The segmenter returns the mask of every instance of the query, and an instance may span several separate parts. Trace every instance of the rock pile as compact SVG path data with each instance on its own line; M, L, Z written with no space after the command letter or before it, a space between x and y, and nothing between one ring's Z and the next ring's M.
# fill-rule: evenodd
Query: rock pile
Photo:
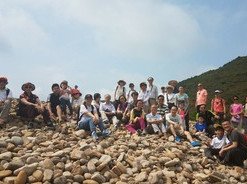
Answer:
M49 183L60 184L91 184L112 183L122 184L133 183L159 184L168 183L188 183L199 184L203 183L207 184L214 183L247 183L247 172L243 168L235 167L227 167L204 157L203 152L204 145L199 148L192 148L188 142L184 141L180 144L168 141L169 138L161 137L154 135L138 136L129 134L124 130L118 130L109 137L98 142L93 142L92 138L83 130L75 131L73 123L60 125L55 131L44 128L30 130L25 127L24 123L14 119L13 123L0 131L0 183L9 184L40 183L51 184Z

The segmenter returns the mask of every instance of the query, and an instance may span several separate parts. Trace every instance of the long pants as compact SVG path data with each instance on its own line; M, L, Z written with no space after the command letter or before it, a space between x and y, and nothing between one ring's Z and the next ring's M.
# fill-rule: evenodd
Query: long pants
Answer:
M101 111L101 117L103 122L108 122L108 124L111 120L113 122L111 123L115 126L118 125L119 121L116 116L107 116L105 112L103 111Z
M6 100L3 105L0 106L0 118L4 120L6 120L8 118L10 109L11 107L11 100Z
M188 131L189 131L189 113L188 111L185 117L185 130Z
M84 129L86 131L90 131L91 133L95 131L96 131L96 130L97 125L102 132L105 128L102 121L100 119L98 123L99 124L96 124L94 123L92 118L90 117L83 117L78 123L79 129Z
M143 118L141 118L135 123L128 123L130 124L126 125L126 129L132 133L132 134L137 133L135 132L139 129L144 130L146 126L145 122Z
M30 120L34 120L35 118L36 117L41 114L43 117L44 122L46 123L50 121L49 113L47 109L43 109L45 110L43 112L39 112L36 108L32 106L26 105L27 106L23 106L23 108L20 108L19 111L19 115L24 118L26 118Z
M151 124L155 133L159 132L166 133L166 129L163 123L164 122L157 124Z
M71 103L69 99L64 99L62 98L60 99L61 103L60 104L62 112L65 114L68 114L66 113L66 109L68 106L71 116L73 113L73 111Z
M243 162L247 157L247 153L246 151L239 148L236 148L232 149L226 152L224 156L224 160L223 160L225 164L232 166L243 166Z

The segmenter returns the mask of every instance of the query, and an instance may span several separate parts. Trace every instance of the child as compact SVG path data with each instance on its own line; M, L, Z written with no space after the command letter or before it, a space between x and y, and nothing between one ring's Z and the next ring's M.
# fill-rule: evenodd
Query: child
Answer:
M69 115L72 115L73 113L72 106L70 100L70 96L71 92L70 91L70 87L68 86L68 82L64 80L64 81L61 82L60 86L61 90L60 91L60 95L61 107L62 111L66 117L67 112L66 114L66 110L68 106L70 113Z
M182 127L183 125L184 130L186 130L185 119L186 111L184 107L184 103L180 103L178 107L178 113L180 116L182 123Z
M230 143L230 141L228 139L224 134L224 130L222 126L217 126L215 129L216 136L212 139L210 144L209 147L204 150L204 153L206 157L212 159L214 155L215 156L221 160L222 159L219 155L219 153L222 147Z
M196 133L194 134L198 135L205 134L206 128L206 126L204 118L201 114L199 114L198 119L195 125Z

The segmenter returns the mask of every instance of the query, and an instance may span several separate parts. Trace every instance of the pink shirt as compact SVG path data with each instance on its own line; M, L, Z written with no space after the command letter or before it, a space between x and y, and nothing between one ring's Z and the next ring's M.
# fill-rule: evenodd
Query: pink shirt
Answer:
M201 89L203 90L199 90L197 93L196 105L200 105L205 104L206 106L207 98L208 94L206 89Z
M211 105L212 105L213 112L220 113L224 112L224 110L225 100L221 98L216 98L212 99Z

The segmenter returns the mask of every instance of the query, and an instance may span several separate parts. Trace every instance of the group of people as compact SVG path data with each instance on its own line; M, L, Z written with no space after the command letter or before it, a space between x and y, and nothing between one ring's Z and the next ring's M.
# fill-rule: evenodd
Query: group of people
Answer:
M177 81L173 80L169 82L167 86L161 88L160 93L154 82L154 78L149 77L146 82L140 83L140 90L136 91L134 83L129 83L129 90L125 88L126 82L123 80L119 80L115 89L113 100L110 94L104 95L104 100L101 100L101 94L97 93L93 94L87 94L82 99L82 94L76 85L73 89L69 86L67 81L62 81L60 85L56 83L51 86L52 93L48 97L46 103L42 103L37 95L32 93L35 89L35 85L29 82L22 85L23 94L20 95L17 115L27 121L28 128L33 128L35 124L35 119L38 115L42 115L45 124L49 127L54 127L54 123L58 124L62 122L66 122L72 119L76 120L78 129L83 129L89 132L94 140L99 140L99 135L106 136L123 126L130 134L144 135L147 134L157 134L157 136L164 136L168 133L174 136L174 141L181 142L181 138L185 138L190 142L192 146L200 146L200 136L204 135L212 138L209 148L205 150L205 155L213 159L214 155L226 164L242 165L247 156L247 141L245 138L247 119L247 97L245 105L239 104L237 95L233 97L233 103L230 108L231 121L226 121L227 110L225 101L221 96L221 90L215 90L215 96L211 101L211 109L207 111L208 97L207 90L199 82L196 97L195 108L197 109L196 122L192 129L189 123L189 97L182 86L177 87ZM13 96L11 90L6 87L8 81L6 77L0 77L0 125L2 126L7 122Z

